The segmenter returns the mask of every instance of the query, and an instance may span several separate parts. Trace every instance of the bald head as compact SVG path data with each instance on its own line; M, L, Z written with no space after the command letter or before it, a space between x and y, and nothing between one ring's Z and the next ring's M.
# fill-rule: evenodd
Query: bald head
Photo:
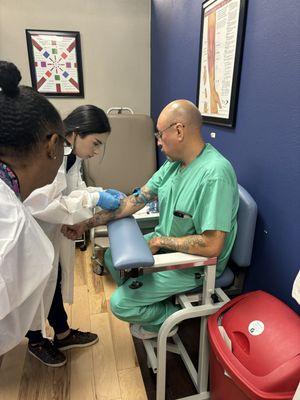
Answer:
M199 133L201 129L202 123L202 117L200 112L198 108L191 102L187 100L182 99L180 100L176 100L168 104L162 111L159 118L160 119L162 118L165 122L169 123L178 122L189 125L192 131L196 131Z
M191 102L187 100L175 100L166 106L162 111L157 121L158 137L158 145L169 160L170 161L182 161L182 165L185 166L189 164L192 160L200 154L205 145L204 141L201 134L202 118L198 108Z

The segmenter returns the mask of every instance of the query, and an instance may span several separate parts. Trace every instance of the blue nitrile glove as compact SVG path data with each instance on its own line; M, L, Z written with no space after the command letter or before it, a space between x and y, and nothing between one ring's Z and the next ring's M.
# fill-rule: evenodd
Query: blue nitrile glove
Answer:
M102 209L109 210L114 210L118 208L119 208L120 204L120 199L119 199L115 197L111 194L106 191L102 191L100 192L99 193L99 199L97 203L97 206L101 207Z
M123 192L113 189L107 189L106 192L110 194L114 197L120 200L126 197L127 197Z

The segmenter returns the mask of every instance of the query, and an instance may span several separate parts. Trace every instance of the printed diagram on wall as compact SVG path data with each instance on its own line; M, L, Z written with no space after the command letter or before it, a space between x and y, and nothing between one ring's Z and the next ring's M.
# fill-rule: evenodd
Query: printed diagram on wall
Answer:
M32 85L35 90L48 96L80 97L84 97L82 71L80 40L80 36L79 32L29 30L29 28L26 33Z
M203 121L232 127L235 123L236 109L241 62L246 10L246 0L207 0L202 5L202 21L201 28L199 81L198 88L198 106L203 116Z

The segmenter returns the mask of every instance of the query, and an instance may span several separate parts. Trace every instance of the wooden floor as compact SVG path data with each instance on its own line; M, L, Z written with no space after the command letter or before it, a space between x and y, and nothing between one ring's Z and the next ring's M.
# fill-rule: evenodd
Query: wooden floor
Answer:
M83 349L73 349L66 352L69 362L62 368L52 368L44 366L27 352L27 339L3 357L0 368L0 400L7 400L147 400L147 397L133 342L127 324L115 318L109 310L109 298L115 287L109 275L99 277L93 273L90 263L91 250L89 247L86 252L77 251L75 274L75 291L74 304L66 307L68 313L70 326L82 330L96 332L101 339L96 345ZM48 334L52 334L49 327Z

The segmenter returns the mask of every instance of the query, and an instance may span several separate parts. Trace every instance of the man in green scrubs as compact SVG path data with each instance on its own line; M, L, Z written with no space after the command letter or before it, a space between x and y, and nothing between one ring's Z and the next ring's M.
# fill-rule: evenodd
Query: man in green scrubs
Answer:
M204 142L201 133L202 118L198 109L188 100L177 100L166 106L159 116L156 137L159 145L168 159L139 192L124 199L119 209L112 213L100 213L85 223L85 229L105 223L112 219L120 218L132 214L149 202L158 199L160 215L159 223L154 232L145 236L152 253L171 251L178 251L208 257L218 257L217 277L223 272L233 246L237 229L237 214L239 199L236 175L229 161L222 156L213 146ZM131 331L134 336L143 339L155 337L162 323L173 313L179 309L170 299L172 295L192 289L202 284L195 273L200 271L201 267L148 274L138 278L144 283L140 288L133 290L129 288L131 281L122 282L112 263L110 251L105 253L105 263L119 286L110 299L111 310L120 319L131 323ZM176 329L169 334L176 333Z

